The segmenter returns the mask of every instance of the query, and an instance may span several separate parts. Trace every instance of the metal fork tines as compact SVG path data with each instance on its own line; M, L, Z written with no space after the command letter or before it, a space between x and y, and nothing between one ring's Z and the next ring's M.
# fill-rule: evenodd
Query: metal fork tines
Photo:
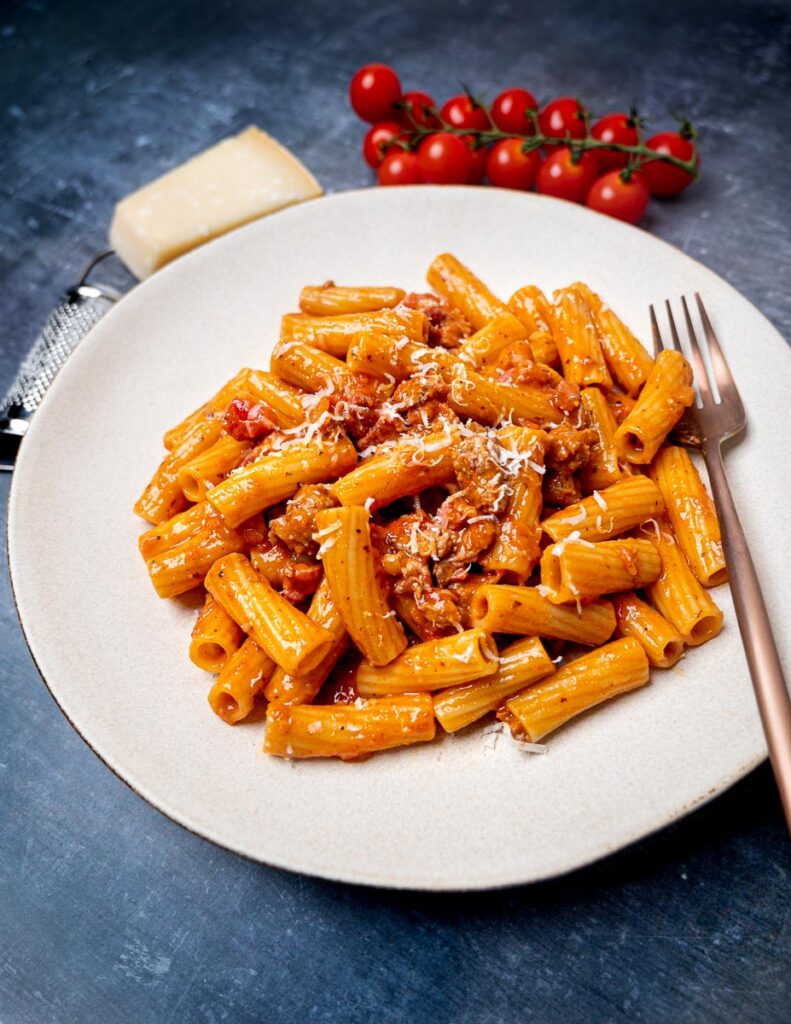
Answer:
M689 352L699 399L695 407L688 410L677 430L677 439L683 443L702 448L711 443L718 444L740 432L746 425L745 411L734 380L699 294L694 293L707 345L711 369L711 380L694 328L686 298L682 296L681 301L689 342ZM670 330L672 348L683 351L670 302L666 299L665 303ZM651 305L650 312L655 358L663 345L654 309Z
M721 443L742 430L746 423L745 411L732 375L700 296L695 293L706 345L705 351L712 371L707 369L703 346L699 343L686 299L681 299L689 345L689 353L699 400L688 410L674 431L674 439L700 449L707 466L712 493L719 516L724 549L730 578L739 582L731 591L771 761L788 825L791 831L791 704L760 586L723 466ZM682 348L670 301L665 301L672 347L681 352ZM664 346L654 309L651 305L650 312L655 358Z

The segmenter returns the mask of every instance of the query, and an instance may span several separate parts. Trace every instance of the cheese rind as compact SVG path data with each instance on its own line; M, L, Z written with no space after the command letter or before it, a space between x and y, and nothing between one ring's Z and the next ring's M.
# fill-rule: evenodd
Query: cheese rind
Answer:
M313 176L292 153L260 129L251 126L238 135L226 139L123 199L116 206L110 230L110 244L135 276L143 279L178 256L224 233L281 208L321 195L322 188Z

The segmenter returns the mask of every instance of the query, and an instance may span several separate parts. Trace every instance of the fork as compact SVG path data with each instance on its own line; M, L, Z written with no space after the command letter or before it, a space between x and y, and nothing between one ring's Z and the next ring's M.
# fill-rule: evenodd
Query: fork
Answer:
M746 423L745 412L735 383L699 294L694 293L707 344L713 379L719 394L718 399L710 380L685 297L681 298L689 341L691 360L699 397L699 405L690 407L678 425L674 436L682 444L699 449L706 464L712 492L719 515L729 577L739 582L731 592L772 765L788 827L791 832L791 702L756 572L725 473L721 448L722 442L742 431ZM653 305L649 309L655 358L663 345ZM681 346L670 302L666 300L672 347L680 352Z

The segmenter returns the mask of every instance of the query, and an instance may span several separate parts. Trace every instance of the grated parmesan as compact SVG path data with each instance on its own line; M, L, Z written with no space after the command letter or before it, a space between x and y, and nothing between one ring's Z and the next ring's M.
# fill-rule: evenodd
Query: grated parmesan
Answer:
M606 500L602 496L599 491L594 489L592 493L592 497L597 504L603 511L607 511L608 507Z

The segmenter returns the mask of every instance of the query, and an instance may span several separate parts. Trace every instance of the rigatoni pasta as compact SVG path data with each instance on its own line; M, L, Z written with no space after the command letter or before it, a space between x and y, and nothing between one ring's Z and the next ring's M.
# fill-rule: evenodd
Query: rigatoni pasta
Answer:
M208 697L209 704L216 715L228 724L236 724L249 716L254 707L256 697L276 668L275 661L249 636L224 666L210 690Z
M688 452L681 447L667 446L659 452L648 471L660 491L668 518L678 541L691 567L702 584L707 587L719 585L728 579L719 523L714 505Z
M692 370L683 354L674 350L663 350L658 356L636 403L616 432L615 443L621 456L627 461L641 465L649 464L672 429L680 419L685 409L693 404L694 398Z
M305 286L300 293L299 304L301 312L317 316L329 316L350 313L372 312L398 305L405 296L404 290L399 288L368 286L359 287L337 286L332 281L320 286Z
M436 728L432 700L428 693L370 699L353 705L307 705L289 706L273 703L268 706L264 750L271 755L292 758L303 758L335 756L345 760L354 760L377 751L434 740Z
M575 385L599 385L609 388L613 383L607 366L593 319L592 313L584 295L574 286L555 292L553 311L554 334L566 380Z
M239 625L283 670L292 673L306 672L315 667L329 651L333 641L331 633L310 619L281 595L264 579L257 574L247 558L240 554L232 554L215 562L205 580L206 589Z
M358 692L364 697L384 696L415 691L416 680L421 680L420 688L432 691L459 685L494 674L498 669L497 649L490 634L479 628L474 628L450 636L414 645L386 665L377 666L363 662L357 671L356 684Z
M653 545L648 540L626 539L594 543L571 536L545 549L541 559L541 591L552 603L565 603L593 599L605 594L642 587L654 582L661 573L661 561Z
M189 652L191 660L199 667L209 672L218 672L225 666L241 645L244 635L243 630L208 592L204 604L193 628Z
M474 624L493 633L506 633L516 635L531 635L557 639L592 646L603 644L611 637L617 621L612 606L608 601L590 601L579 609L553 603L535 587L484 584L476 590L470 605L470 618Z
M656 607L675 627L688 645L693 646L701 644L716 636L721 629L723 618L722 612L694 575L667 521L661 520L655 535L650 538L660 557L662 574L646 589L649 599Z
M637 338L612 310L602 302L601 298L586 285L578 282L574 286L585 298L591 311L596 329L597 336L613 379L629 396L636 396L648 378L654 362Z
M358 760L384 749L433 741L437 730L453 734L496 712L517 740L533 743L585 710L648 682L649 667L666 668L720 630L723 615L705 588L726 578L719 529L710 499L686 451L667 444L667 435L692 399L691 372L680 352L663 352L654 362L628 327L588 285L577 282L554 291L554 303L533 283L518 288L506 303L455 257L444 253L428 269L433 295L387 285L308 285L300 292L298 310L285 313L268 371L245 368L165 435L165 456L135 507L149 523L138 544L157 595L203 598L188 650L194 665L216 676L207 688L210 708L224 724L265 722L264 752L277 757Z
M530 687L508 700L497 716L509 726L515 738L523 737L530 742L536 742L581 713L605 701L646 684L649 680L649 663L643 647L632 637L618 640L570 662L553 675Z
M553 334L551 305L542 291L534 285L527 285L517 290L508 301L508 306L528 332L529 345L536 361L553 367L558 365L559 359L557 344Z
M407 639L394 611L390 609L376 570L369 525L369 512L362 506L348 506L341 508L324 510L317 515L317 537L322 541L319 551L334 603L350 637L365 657L374 665L388 665L407 647Z
M538 680L554 672L555 668L540 641L533 637L526 637L506 647L500 652L496 671L467 684L452 687L434 695L434 712L445 732L452 733L469 725L501 706L508 698Z
M332 637L332 644L326 651L321 661L311 669L297 674L291 674L277 666L267 683L264 692L268 701L289 705L309 703L315 698L340 657L349 646L349 639L344 622L334 601L326 576L314 595L307 613L309 618L324 628Z
M616 617L616 634L621 637L633 637L641 644L651 664L657 667L668 668L675 664L683 655L685 646L683 638L673 625L656 610L633 593L615 595L613 601Z
M426 318L421 311L399 307L398 309L373 312L352 312L331 316L312 316L304 314L288 314L282 318L281 338L313 347L338 358L344 358L352 342L358 337L373 333L387 336L394 340L404 337L417 342L423 342L427 332Z
M306 442L296 440L287 442L278 450L273 450L267 457L239 469L207 493L207 499L229 526L236 526L257 512L275 505L294 494L301 485L334 479L343 475L357 464L357 452L344 434L335 437Z
M615 435L618 424L603 392L597 387L587 387L580 392L581 402L591 427L597 436L591 447L589 463L581 470L580 481L584 489L591 492L611 485L632 471L621 465L615 443Z
M575 533L580 539L593 541L604 540L620 535L661 514L663 507L662 495L653 480L637 474L600 491L594 490L592 495L557 512L542 522L542 528L553 540L559 541Z

